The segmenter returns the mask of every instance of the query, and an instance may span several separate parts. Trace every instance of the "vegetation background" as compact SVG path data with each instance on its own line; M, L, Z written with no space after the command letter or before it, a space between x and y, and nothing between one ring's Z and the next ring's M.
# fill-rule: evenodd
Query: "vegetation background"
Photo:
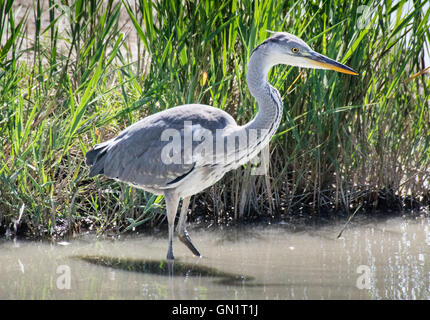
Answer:
M263 176L251 175L252 165L247 165L226 175L219 183L193 198L190 216L192 221L226 223L265 218L292 221L298 217L398 211L409 209L428 212L430 199L430 139L429 76L424 57L430 40L429 1L304 1L255 1L97 0L46 0L22 1L0 0L0 235L23 234L30 236L59 237L84 230L118 233L139 227L159 225L165 220L162 198L102 177L89 179L84 155L95 144L114 136L125 127L150 114L181 104L196 102L212 105L227 111L241 124L250 120L257 111L257 105L248 92L245 80L247 62L253 48L270 35L269 30L290 32L302 38L317 51L352 67L360 73L355 77L322 70L304 70L283 66L272 68L269 81L281 92L285 107L283 121L271 144L270 174Z

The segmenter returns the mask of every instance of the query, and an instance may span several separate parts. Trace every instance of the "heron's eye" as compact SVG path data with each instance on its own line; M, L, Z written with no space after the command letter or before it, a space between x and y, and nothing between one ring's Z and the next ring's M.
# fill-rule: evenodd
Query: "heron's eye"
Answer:
M299 51L300 50L296 47L294 47L291 49L293 53L298 53Z

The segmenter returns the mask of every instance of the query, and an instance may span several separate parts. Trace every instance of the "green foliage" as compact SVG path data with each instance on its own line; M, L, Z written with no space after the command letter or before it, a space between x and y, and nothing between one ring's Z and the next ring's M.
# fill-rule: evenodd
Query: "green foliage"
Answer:
M251 213L280 215L297 211L340 210L347 211L351 208L376 208L399 198L399 210L413 201L428 206L430 182L430 138L429 73L410 79L412 75L424 69L423 52L430 39L429 1L326 1L184 1L168 0L78 1L36 0L28 11L18 11L11 1L0 0L0 230L21 229L33 235L60 235L86 228L94 228L98 231L131 229L145 223L159 223L164 218L161 198L103 178L88 179L84 154L95 144L116 135L121 129L147 115L181 104L199 102L226 110L241 124L248 122L257 112L257 105L248 92L245 80L246 65L253 48L270 35L270 31L285 31L298 35L317 51L352 67L360 73L355 77L322 70L301 70L285 66L274 67L270 74L270 81L281 93L285 107L283 123L271 143L270 178L250 175L250 165L230 173L214 187L196 197L202 211L195 210L195 215L212 212L211 218L220 221L240 219ZM366 19L362 4L373 10Z

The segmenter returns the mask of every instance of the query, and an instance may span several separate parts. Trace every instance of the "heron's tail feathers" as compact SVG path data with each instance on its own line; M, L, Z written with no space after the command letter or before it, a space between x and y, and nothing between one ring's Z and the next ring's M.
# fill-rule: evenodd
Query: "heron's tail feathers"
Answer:
M107 143L102 143L98 145L97 145L90 151L86 153L86 164L90 166L91 166L89 176L90 177L96 176L96 175L105 173L104 172L104 165L106 153L108 149L109 144Z

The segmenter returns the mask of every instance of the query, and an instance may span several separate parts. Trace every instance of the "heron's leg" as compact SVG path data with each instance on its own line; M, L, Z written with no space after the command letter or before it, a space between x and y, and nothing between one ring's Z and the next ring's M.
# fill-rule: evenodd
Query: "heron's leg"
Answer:
M167 191L164 195L164 197L166 202L166 206L168 223L169 240L168 246L167 259L170 260L174 260L173 249L174 226L175 218L176 215L179 202L179 198L177 194L168 192Z
M190 201L190 197L186 197L183 199L179 221L177 227L178 238L190 249L193 254L197 256L201 256L200 252L199 252L193 244L186 230L185 223L187 212L189 205Z
M185 229L185 224L187 212L189 206L190 200L191 197L185 197L184 199L183 197L182 203L180 215L178 223L176 228L176 232L179 234L182 234Z

